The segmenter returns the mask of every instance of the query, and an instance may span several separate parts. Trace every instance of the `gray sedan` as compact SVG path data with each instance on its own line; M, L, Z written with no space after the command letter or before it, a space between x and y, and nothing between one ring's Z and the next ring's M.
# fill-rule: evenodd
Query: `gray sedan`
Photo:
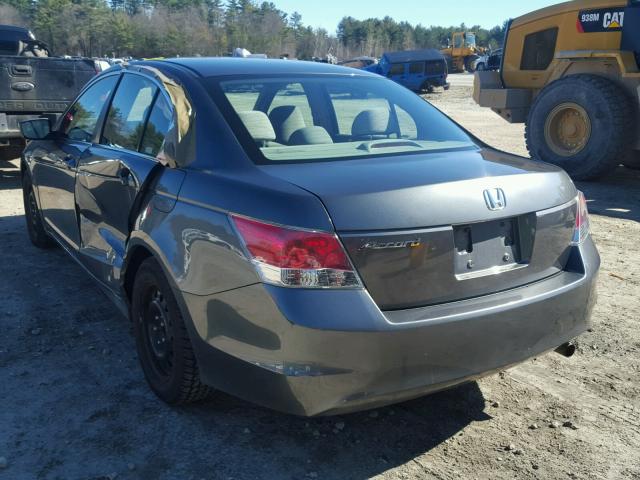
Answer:
M85 269L132 322L141 366L151 388L162 400L174 405L201 399L218 389L278 410L301 415L335 414L406 400L482 376L561 346L589 328L599 256L590 236L586 200L561 169L494 150L482 143L415 94L378 75L325 64L252 59L199 59L138 62L109 69L94 79L54 126L45 118L22 123L23 134L31 140L21 160L27 229L36 247L61 246Z

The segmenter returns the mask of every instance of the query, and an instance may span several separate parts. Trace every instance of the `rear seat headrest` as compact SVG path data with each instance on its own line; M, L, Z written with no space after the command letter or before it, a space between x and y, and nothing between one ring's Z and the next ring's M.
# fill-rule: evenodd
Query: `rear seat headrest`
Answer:
M292 134L297 130L306 127L306 124L299 108L291 105L283 105L274 108L269 114L269 118L274 128L276 135L276 141L283 143L288 143Z
M333 141L327 130L320 126L313 126L299 129L292 133L289 139L289 145L302 145L325 144L332 144Z
M265 143L268 142L275 141L276 135L273 127L267 115L263 111L242 111L238 112L238 115L253 139L257 142Z
M385 134L388 130L390 114L388 109L381 108L364 110L357 115L354 120L352 126L352 135L357 137L360 136L368 136Z

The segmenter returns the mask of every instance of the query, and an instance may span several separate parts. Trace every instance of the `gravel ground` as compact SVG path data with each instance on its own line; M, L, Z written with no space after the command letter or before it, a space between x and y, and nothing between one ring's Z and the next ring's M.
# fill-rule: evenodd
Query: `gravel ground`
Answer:
M30 245L25 231L17 163L0 165L0 234L7 254L0 273L0 288L4 293L0 314L0 479L280 479L438 478L640 479L640 331L638 327L640 262L636 239L640 238L640 173L622 168L602 183L580 185L590 201L592 229L603 259L593 330L581 336L577 354L569 360L552 353L486 379L418 400L374 411L329 418L305 419L278 414L225 395L196 406L174 409L163 405L149 391L138 366L129 325L77 265L60 250L41 252ZM469 79L453 76L451 91L429 95L429 100L493 146L525 155L522 126L507 124L491 112L474 106Z

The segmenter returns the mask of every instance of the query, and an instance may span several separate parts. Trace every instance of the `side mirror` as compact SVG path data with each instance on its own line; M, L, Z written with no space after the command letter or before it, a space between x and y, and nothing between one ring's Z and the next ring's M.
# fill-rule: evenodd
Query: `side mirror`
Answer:
M29 140L40 140L46 138L51 132L51 122L49 118L36 118L38 119L29 120L20 122L20 129L23 137Z

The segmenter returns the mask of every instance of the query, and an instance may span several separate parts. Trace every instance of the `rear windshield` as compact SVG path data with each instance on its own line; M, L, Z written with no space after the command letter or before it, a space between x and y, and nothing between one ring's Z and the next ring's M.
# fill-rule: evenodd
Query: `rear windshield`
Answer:
M358 76L316 75L305 77L274 77L262 78L246 76L217 82L213 87L217 91L214 95L239 140L256 163L320 161L431 152L452 149L474 148L475 144L465 132L422 98L395 83L382 78Z

